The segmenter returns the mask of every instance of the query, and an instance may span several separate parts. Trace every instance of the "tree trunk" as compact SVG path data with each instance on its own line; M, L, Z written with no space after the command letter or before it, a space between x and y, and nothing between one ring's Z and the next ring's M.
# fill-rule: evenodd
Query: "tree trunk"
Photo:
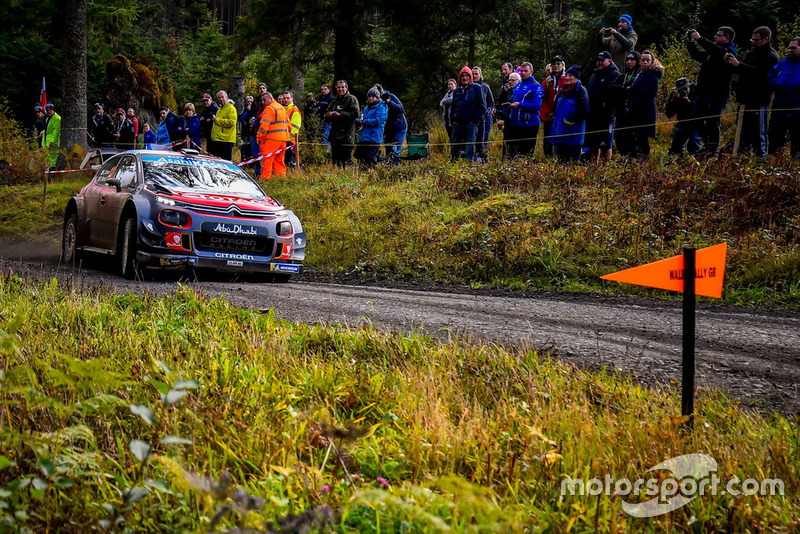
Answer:
M87 147L86 129L87 125L87 43L86 24L87 0L65 0L62 5L64 10L63 17L65 33L63 59L63 91L61 147L71 150L76 144L82 147Z
M353 0L337 0L338 13L334 25L335 32L334 55L334 81L341 79L347 80L351 90L354 76L357 51L356 46L356 32L360 31L358 18L356 14L357 10Z

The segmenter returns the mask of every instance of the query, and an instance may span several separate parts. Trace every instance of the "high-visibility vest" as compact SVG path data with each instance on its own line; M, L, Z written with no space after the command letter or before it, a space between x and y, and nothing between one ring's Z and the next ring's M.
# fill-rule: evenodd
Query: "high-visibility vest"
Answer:
M302 121L302 115L300 109L293 103L288 106L285 106L289 121L291 130L292 137L296 138L298 134L301 127Z
M259 143L270 140L286 142L290 141L289 124L288 118L283 107L273 100L270 104L265 107L260 117L260 125L257 134L257 140Z

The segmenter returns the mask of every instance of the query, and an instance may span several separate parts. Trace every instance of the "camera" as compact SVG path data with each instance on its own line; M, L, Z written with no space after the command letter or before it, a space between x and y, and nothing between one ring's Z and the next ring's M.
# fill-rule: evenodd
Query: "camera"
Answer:
M611 33L611 32L613 28L607 27L605 28L603 28L603 32L607 34Z

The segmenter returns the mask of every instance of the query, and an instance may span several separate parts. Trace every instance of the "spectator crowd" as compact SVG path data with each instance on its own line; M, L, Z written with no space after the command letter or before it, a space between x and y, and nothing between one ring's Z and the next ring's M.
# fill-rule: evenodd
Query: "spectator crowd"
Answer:
M631 16L622 14L615 28L600 28L594 66L589 73L576 63L568 67L562 55L552 56L538 81L532 62L504 63L496 96L480 67L462 67L456 79L447 80L447 90L440 102L442 124L449 138L451 159L485 161L489 154L489 139L492 127L502 131L504 158L533 158L541 128L543 154L564 161L607 162L615 149L622 158L645 159L650 155L650 139L656 136L657 96L665 70L652 49L636 50L638 39ZM91 142L97 147L199 149L229 160L238 141L242 159L255 164L255 174L263 179L284 174L299 163L299 135L305 121L310 136L329 149L332 163L343 168L355 158L362 166L371 167L383 159L395 164L409 128L404 106L397 96L376 83L367 92L363 108L345 80L338 80L332 87L322 84L319 95L308 93L301 111L289 90L274 96L263 82L258 84L255 96L245 96L241 113L225 91L202 94L199 112L191 102L184 105L180 116L167 106L161 107L159 124L140 123L133 108L118 109L110 116L101 102L95 103L87 125ZM762 157L777 152L790 139L790 154L800 159L800 36L790 39L783 60L772 45L772 33L765 25L753 29L750 50L740 57L732 28L722 25L710 39L693 30L686 31L685 42L689 56L700 64L696 81L679 77L671 91L663 113L675 122L669 154L712 158L720 154L721 118L734 90L740 108L736 151ZM46 149L49 167L55 166L60 139L60 117L50 103L35 108L38 144Z

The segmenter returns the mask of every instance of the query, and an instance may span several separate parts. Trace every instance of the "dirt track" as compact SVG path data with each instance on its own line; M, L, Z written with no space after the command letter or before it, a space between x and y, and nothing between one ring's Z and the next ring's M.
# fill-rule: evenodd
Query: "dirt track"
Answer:
M218 275L189 283L210 296L223 296L235 305L260 310L274 309L279 317L294 321L339 323L353 325L369 322L382 329L397 331L422 331L444 339L454 334L507 345L523 345L550 351L570 362L592 368L604 367L630 373L644 383L667 382L681 379L682 315L680 302L592 296L581 294L521 293L500 294L455 288L439 290L324 283L306 276L290 284L268 284L234 281ZM697 385L718 387L749 403L788 414L800 414L800 311L739 308L704 302L698 306L696 343ZM89 268L74 270L58 266L58 251L55 246L23 244L0 246L1 267L32 277L78 281L80 287L114 287L120 291L168 293L175 289L177 277L131 283L112 273L110 267L96 257Z

